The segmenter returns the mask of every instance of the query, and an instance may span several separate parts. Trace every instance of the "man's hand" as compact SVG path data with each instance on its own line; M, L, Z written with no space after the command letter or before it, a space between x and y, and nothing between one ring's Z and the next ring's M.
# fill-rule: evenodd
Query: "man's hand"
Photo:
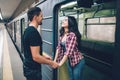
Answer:
M43 56L47 59L52 60L52 57L44 53L43 52Z
M53 67L51 68L55 68L54 69L59 67L58 63L53 61L51 66Z

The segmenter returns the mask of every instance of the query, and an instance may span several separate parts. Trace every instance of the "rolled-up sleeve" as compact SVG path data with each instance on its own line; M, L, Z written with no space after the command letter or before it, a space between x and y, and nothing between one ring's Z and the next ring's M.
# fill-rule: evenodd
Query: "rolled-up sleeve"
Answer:
M69 56L73 53L75 45L76 45L76 38L75 34L71 34L68 38L66 42L66 50L65 55Z

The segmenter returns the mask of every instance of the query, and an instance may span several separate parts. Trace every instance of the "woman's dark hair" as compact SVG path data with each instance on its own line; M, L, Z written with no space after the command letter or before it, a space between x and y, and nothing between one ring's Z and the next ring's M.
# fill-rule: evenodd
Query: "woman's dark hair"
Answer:
M27 13L28 17L28 20L32 21L34 16L37 15L38 17L41 11L42 10L38 7L33 7L29 9Z
M76 20L75 17L71 16L67 16L68 18L68 29L69 31L67 32L71 32L75 33L76 37L77 37L77 41L78 45L77 45L79 50L80 50L81 42L81 35L78 29L78 25ZM65 28L61 27L60 32L60 36L63 36L64 34L64 29Z

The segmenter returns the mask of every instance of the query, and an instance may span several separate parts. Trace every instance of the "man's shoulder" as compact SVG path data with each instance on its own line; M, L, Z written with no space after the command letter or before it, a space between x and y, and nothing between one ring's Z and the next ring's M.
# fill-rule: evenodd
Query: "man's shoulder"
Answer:
M37 31L36 30L34 27L30 26L29 27L28 25L27 30L33 31Z
M32 27L28 26L25 31L28 33L32 33L37 31L33 28L35 27Z

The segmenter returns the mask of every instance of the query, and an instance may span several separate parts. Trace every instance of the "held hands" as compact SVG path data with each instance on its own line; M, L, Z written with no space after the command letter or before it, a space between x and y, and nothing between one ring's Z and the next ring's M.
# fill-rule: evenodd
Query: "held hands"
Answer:
M59 64L58 63L53 61L52 65L51 65L53 69L54 67L54 69L59 67Z
M55 69L56 68L60 67L62 65L59 63L57 63L55 59L54 59L52 67Z
M52 57L47 54L43 53L44 58L48 59L49 61L50 59L50 63L48 64L50 64L53 69L54 67L54 69L59 67L58 63L52 60Z

